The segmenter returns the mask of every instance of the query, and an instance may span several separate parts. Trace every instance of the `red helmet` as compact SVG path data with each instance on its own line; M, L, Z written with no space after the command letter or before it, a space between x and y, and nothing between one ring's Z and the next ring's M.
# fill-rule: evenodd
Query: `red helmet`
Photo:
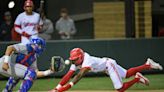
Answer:
M70 55L69 60L74 61L74 64L78 65L82 64L84 57L84 51L80 48L75 48L70 51Z
M24 4L24 8L28 6L32 6L33 8L34 5L32 0L26 0Z

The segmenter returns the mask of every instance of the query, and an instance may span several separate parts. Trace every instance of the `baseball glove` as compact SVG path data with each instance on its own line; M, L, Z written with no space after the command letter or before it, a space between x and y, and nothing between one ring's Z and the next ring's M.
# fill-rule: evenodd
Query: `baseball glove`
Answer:
M52 71L58 72L62 72L60 71L64 70L65 66L64 59L60 56L53 56L51 59L51 67Z

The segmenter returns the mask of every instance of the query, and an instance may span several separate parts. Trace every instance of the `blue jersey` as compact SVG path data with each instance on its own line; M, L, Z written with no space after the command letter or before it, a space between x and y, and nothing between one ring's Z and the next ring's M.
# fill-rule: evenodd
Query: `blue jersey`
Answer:
M20 53L19 53L16 58L16 63L19 63L28 67L32 65L31 64L36 60L35 54L34 53L30 53L27 55Z
M16 58L16 63L18 63L26 66L29 67L36 61L36 56L34 51L33 50L33 49L30 44L24 45L20 45L18 44L13 46L16 47L17 51L18 50Z

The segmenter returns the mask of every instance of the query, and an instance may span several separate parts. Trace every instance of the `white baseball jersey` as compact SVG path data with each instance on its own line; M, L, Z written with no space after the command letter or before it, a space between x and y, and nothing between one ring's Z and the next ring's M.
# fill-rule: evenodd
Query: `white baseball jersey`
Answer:
M89 68L91 69L91 72L101 72L105 71L106 67L106 62L108 61L104 58L102 58L91 56L87 53L85 51L84 55L84 59L83 62L81 66L77 66L77 67L73 64L70 68L70 69L75 71L76 70L79 68L86 68L84 67Z
M36 56L32 58L36 58L31 61L33 61L31 65L30 66L26 66L26 63L20 62L19 63L17 62L18 58L18 54L17 53L27 54L28 53L27 49L25 45L21 43L22 44L16 44L12 46L14 46L16 50L16 54L12 54L11 56L11 60L8 62L9 66L9 68L7 72L2 69L2 66L4 62L4 57L1 57L0 60L0 74L1 74L8 77L12 76L14 77L23 78L25 73L29 67L30 68L37 70L37 61ZM21 58L20 56L19 58Z
M21 34L23 33L21 32L26 32L28 34L33 36L37 36L38 34L37 26L39 25L43 25L43 23L41 19L40 18L39 14L35 12L32 13L32 15L27 15L26 12L24 12L18 15L14 24L17 26L15 27L20 27L20 29L15 28L17 29L15 29L16 31L17 32ZM29 43L29 39L26 37L22 36L21 38L21 42L24 44L25 44Z
M77 69L86 68L90 68L91 70L91 72L106 72L110 77L112 81L115 88L115 89L119 89L123 86L122 79L123 78L127 77L126 76L127 70L126 70L119 65L118 65L114 59L108 58L102 58L91 56L87 53L85 51L84 55L84 59L83 62L81 66L75 66L75 64L72 64L70 68L70 70L76 71Z

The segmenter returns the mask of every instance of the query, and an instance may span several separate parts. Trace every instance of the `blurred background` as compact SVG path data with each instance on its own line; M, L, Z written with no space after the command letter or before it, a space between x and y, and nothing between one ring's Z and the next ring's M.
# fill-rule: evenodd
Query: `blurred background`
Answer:
M48 38L44 37L47 41L47 48L43 55L39 59L38 65L40 70L44 70L48 68L50 63L51 56L58 55L64 57L66 60L69 56L69 52L72 48L77 47L83 48L87 52L91 53L93 55L102 57L106 56L111 57L117 60L117 62L126 68L130 68L130 67L139 65L144 63L148 57L149 57L159 62L164 66L164 37L163 39L164 33L164 0L44 0L44 15L50 21L51 25L51 31L47 30L47 34L45 30L45 35L49 35ZM24 11L23 7L25 0L4 0L0 2L0 26L8 19L5 17L10 16L8 20L12 22L8 30L7 37L5 39L3 34L0 34L0 55L3 55L7 45L20 42L20 39L15 39L14 36L16 34L13 29L13 24L16 18L20 13ZM74 25L75 29L74 33L70 35L72 37L64 38L59 34L60 30L56 28L57 22L60 18L63 11L66 12L69 17L74 21ZM34 11L37 12L40 6L40 0L33 0L34 4ZM54 76L62 76L67 71L63 71L65 72L55 74ZM163 71L151 71L151 73L164 73ZM0 27L0 32L4 31Z
M164 20L163 16L164 12L164 1L162 0L77 0L79 1L73 0L66 1L64 0L45 0L44 3L44 10L46 17L52 21L54 28L53 32L51 34L52 38L48 40L56 40L60 39L58 32L55 27L57 21L60 17L60 10L65 7L68 11L69 16L74 20L77 31L74 35L74 39L93 39L114 38L147 38L163 36L164 34L163 32L164 28L163 20ZM0 7L0 24L2 24L4 20L4 15L7 11L11 12L12 19L13 23L18 14L24 11L23 7L24 3L25 0L4 0L3 3L1 0ZM34 10L36 12L40 5L40 0L33 0L35 5ZM10 6L12 1L13 1L14 5L13 7L8 7Z

